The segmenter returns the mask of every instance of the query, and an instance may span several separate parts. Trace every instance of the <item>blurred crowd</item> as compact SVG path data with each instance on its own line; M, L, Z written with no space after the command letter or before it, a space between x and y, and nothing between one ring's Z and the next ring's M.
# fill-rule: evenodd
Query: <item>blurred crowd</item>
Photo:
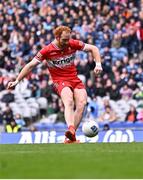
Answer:
M64 25L69 26L72 30L72 37L83 41L87 43L96 45L100 50L104 72L98 77L94 76L93 69L95 65L91 53L78 52L76 57L75 64L77 67L79 76L86 85L88 96L87 110L92 117L98 119L99 122L106 120L112 121L121 120L132 121L143 120L143 1L141 0L78 0L21 0L17 1L13 0L8 1L0 0L0 102L1 113L0 123L7 123L18 116L22 127L28 124L29 118L32 122L37 119L57 113L56 122L63 120L63 106L60 99L52 90L52 81L45 63L41 64L35 69L13 90L7 91L6 88L8 81L14 79L23 66L31 60L40 49L53 40L52 29L60 25ZM111 110L113 118L108 118ZM132 111L135 111L134 115L132 117ZM10 120L6 117L11 115ZM104 116L108 111L108 115Z

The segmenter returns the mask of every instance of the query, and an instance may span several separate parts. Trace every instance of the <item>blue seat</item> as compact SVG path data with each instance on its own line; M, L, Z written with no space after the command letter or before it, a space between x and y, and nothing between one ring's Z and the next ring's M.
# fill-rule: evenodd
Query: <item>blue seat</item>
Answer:
M39 130L49 130L53 129L53 124L51 123L38 123L34 126Z
M65 129L67 127L65 123L61 122L59 122L53 125L54 129Z
M137 121L134 123L134 127L139 128L143 128L143 122L141 121Z
M131 122L126 121L122 122L123 127L126 128L133 128L134 127L134 123L132 122Z
M110 128L122 128L123 126L122 122L118 121L117 122L113 122L109 124Z

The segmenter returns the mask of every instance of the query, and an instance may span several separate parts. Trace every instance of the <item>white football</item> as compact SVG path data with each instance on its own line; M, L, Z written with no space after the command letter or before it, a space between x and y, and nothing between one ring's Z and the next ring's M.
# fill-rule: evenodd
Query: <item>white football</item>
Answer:
M89 120L89 121L84 122L82 126L82 132L83 132L85 136L89 137L93 137L97 135L99 131L99 125L97 124L98 123L93 120Z

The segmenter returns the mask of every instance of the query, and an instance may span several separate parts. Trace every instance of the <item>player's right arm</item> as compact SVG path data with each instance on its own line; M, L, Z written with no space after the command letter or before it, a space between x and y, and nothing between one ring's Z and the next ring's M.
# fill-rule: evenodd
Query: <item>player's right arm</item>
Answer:
M37 66L39 63L39 61L34 57L32 61L31 61L27 64L26 64L19 74L15 81L9 82L7 88L8 89L15 87L21 80L31 72L33 68Z
M31 61L27 64L26 64L19 74L15 81L11 82L8 83L7 89L13 88L14 87L26 76L31 72L34 67L35 67L41 62L45 59L48 54L48 48L44 47L44 48L40 50L32 60L33 61Z

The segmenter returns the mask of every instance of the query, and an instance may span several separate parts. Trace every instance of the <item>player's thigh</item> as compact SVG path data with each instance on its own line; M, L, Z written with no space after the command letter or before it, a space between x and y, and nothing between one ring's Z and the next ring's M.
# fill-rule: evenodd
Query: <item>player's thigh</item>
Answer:
M74 89L74 95L75 103L76 107L81 106L79 107L84 107L86 105L87 101L87 93L85 89Z
M73 99L73 92L70 87L64 87L62 90L60 96L61 94L61 98L65 106L66 105L72 105L72 107L74 102Z

